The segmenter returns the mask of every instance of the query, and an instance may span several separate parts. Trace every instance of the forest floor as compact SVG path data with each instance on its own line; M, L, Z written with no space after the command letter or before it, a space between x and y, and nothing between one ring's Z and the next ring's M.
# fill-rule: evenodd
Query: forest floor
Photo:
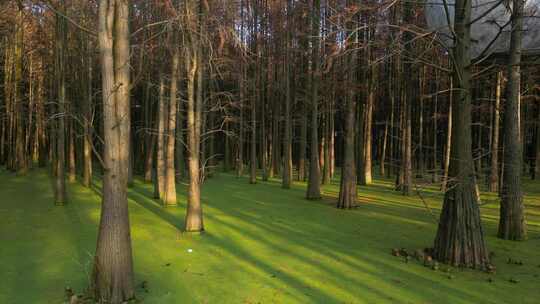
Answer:
M540 183L525 180L525 199L530 240L523 242L502 241L495 237L498 220L498 203L494 194L484 195L481 209L488 248L495 253L493 261L497 268L496 275L472 270L452 269L442 265L439 270L433 270L414 260L407 264L403 258L391 256L391 248L402 247L412 250L432 246L436 230L436 220L427 210L418 195L404 197L394 191L391 181L376 179L374 185L359 188L361 204L356 210L338 210L334 206L339 186L337 182L323 187L324 199L320 201L304 201L305 184L295 184L291 190L283 190L277 180L249 185L246 178L237 178L227 174L219 174L204 184L203 197L206 233L199 235L181 234L185 212L185 186L179 185L179 207L163 208L152 198L152 185L137 181L129 193L129 205L138 298L146 303L538 303L540 291ZM66 286L81 292L87 285L92 257L95 248L100 209L99 187L91 191L77 184L69 184L69 203L65 206L54 206L51 182L45 170L34 170L24 177L0 171L0 266L0 303L63 303ZM442 199L440 192L428 187L421 192L437 218Z

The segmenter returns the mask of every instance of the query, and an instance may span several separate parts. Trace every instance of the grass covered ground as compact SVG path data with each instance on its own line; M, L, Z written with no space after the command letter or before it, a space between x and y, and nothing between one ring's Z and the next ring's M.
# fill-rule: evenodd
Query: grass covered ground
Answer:
M495 236L498 220L498 204L494 195L485 195L482 208L483 222L489 250L495 252L496 275L457 269L433 271L417 262L405 263L403 259L389 254L394 247L413 249L431 246L436 230L436 223L418 196L404 197L393 191L390 181L376 180L373 186L359 188L361 206L354 210L339 210L333 207L338 188L338 183L323 187L325 199L315 202L303 200L305 185L297 184L290 190L282 190L278 181L249 185L246 179L222 174L211 179L204 185L203 194L206 233L202 235L183 235L178 232L183 226L185 210L185 186L179 186L179 206L164 209L151 199L152 186L138 181L130 191L129 203L138 298L145 303L538 303L540 296L540 183L526 182L526 205L530 239L524 243L498 240ZM32 171L26 177L0 171L0 275L0 303L63 303L66 285L79 291L85 288L96 241L100 202L98 191L86 189L77 184L69 184L69 204L62 207L54 206L50 180L45 171ZM438 217L442 195L431 188L422 193ZM522 266L506 263L509 258L523 262Z

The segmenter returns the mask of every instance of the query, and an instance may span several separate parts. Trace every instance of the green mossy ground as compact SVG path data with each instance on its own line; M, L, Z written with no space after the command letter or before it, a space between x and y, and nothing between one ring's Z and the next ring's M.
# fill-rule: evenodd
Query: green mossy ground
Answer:
M179 186L179 206L164 209L151 199L152 186L137 181L129 193L129 203L138 299L150 303L540 303L540 183L525 181L529 240L525 242L502 241L495 237L498 220L498 204L494 195L485 195L482 208L483 222L489 250L495 252L496 275L469 270L452 269L450 275L444 266L436 272L415 261L406 264L403 259L390 254L393 247L413 249L431 246L436 229L434 220L418 196L404 197L392 190L391 181L377 180L373 186L359 188L361 204L356 210L337 210L334 205L338 189L337 183L323 187L324 199L316 202L303 200L305 185L297 184L290 190L282 190L278 181L249 185L247 179L221 173L204 184L203 195L206 233L201 235L183 235L178 232L183 226L185 210L185 186ZM85 288L96 241L100 202L98 191L86 189L78 184L69 184L69 205L54 206L50 179L45 171L32 171L26 177L0 171L0 275L0 303L63 303L65 286L81 291ZM428 188L422 193L438 217L442 194ZM509 258L523 262L522 266L506 263ZM139 287L143 281L146 289Z

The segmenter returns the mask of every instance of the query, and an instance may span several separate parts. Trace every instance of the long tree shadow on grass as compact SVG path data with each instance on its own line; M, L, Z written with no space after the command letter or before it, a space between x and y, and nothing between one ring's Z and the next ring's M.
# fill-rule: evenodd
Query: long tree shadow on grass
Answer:
M153 193L144 187L144 183L136 180L133 186L128 189L128 200L136 203L147 210L154 214L160 218L164 219L168 223L173 226L180 231L184 225L184 219L180 220L176 218L173 214L169 213L168 210L170 211L172 207L166 210L158 201L153 198ZM102 196L102 187L101 180L95 179L93 184L92 189L97 195Z
M358 273L370 274L375 278L380 272L371 272L365 267L359 266L366 263L385 273L397 273L397 277L403 278L404 281L413 281L418 283L422 290L417 290L417 295L424 295L429 294L428 299L437 298L438 293L450 293L453 297L481 302L483 299L467 293L461 290L454 289L448 286L443 286L432 281L384 262L380 257L389 253L373 251L372 256L363 253L367 248L351 244L345 246L339 235L336 239L332 240L335 231L329 227L309 220L305 221L300 217L296 217L292 227L302 227L300 231L296 229L291 229L282 224L278 226L270 221L265 221L251 215L258 212L267 214L265 218L270 218L267 210L263 207L258 207L262 210L250 210L253 212L243 212L241 207L232 208L228 205L221 204L219 210L258 228L266 233L256 235L251 233L252 229L244 229L238 232L253 240L268 244L268 248L280 248L285 251L281 244L293 243L306 248L310 251L319 253L323 256L330 257L343 263L343 256L349 257L350 261L345 263L349 268L356 269ZM373 286L365 285L360 281L348 276L344 273L339 273L317 260L313 260L304 255L299 255L293 250L289 250L286 254L300 261L321 269L331 277L340 278L334 283L337 287L344 282L354 282L354 286L363 285L365 289L377 294L382 298L388 299L390 297L382 290L378 290ZM365 228L369 229L375 225L379 227L384 226L399 230L401 225L393 222L381 222L377 219L372 219L371 222L365 222ZM350 217L352 215L337 211L340 216ZM279 241L273 243L270 236L278 237ZM239 248L228 248L232 253L236 253ZM228 243L220 243L220 247L227 247ZM229 229L238 229L235 225L230 225ZM222 221L219 224L223 226L229 225ZM429 286L434 289L429 291L425 286ZM364 240L358 239L357 241L360 245ZM354 249L362 249L355 253Z
M344 293L349 293L353 297L358 295L350 292L357 289L362 290L361 294L369 293L379 298L394 301L400 300L393 297L388 288L396 288L395 284L389 284L390 278L380 278L381 273L392 273L396 279L392 282L413 282L423 287L421 291L412 296L424 295L428 299L433 299L439 297L441 293L447 293L450 289L452 297L481 303L482 298L452 288L446 285L438 284L424 277L386 263L382 259L339 246L335 243L319 238L311 240L304 234L300 237L295 237L296 230L278 229L273 225L262 222L258 219L249 220L249 215L236 213L235 217L239 217L266 232L264 235L251 233L249 229L243 229L208 215L214 221L218 222L220 226L235 230L244 237L256 242L265 244L271 251L284 252L298 263L302 263L321 270L324 274L324 280L327 285L329 280L333 286ZM257 257L251 254L248 248L232 245L224 239L215 237L208 239L213 245L226 250L232 255L259 267L271 275L278 269L264 262L264 257ZM322 303L339 302L340 299L323 290L315 290L308 285L300 282L295 276L278 270L276 277L284 281L287 285L305 293L313 302ZM311 258L307 255L296 254L296 250L283 246L283 244L293 243L297 246L318 254L320 258ZM321 261L320 257L326 257L333 260L339 261L343 269L334 269ZM346 269L353 269L363 274L364 278L352 276ZM378 277L378 284L368 284L361 280L367 277L371 280ZM283 236L279 241L270 241L277 236ZM425 288L425 286L431 286L431 289Z
M0 284L0 303L41 303L45 301L52 303L61 303L63 296L63 290L65 286L75 287L71 283L78 285L86 280L83 267L84 261L88 260L84 244L79 234L80 230L72 229L74 224L83 226L78 216L73 214L74 209L78 203L70 194L70 202L64 206L55 206L53 191L47 171L41 170L29 170L26 176L13 176L0 173L2 187L1 192L2 197L9 197L2 201L2 207L8 211L10 221L3 221L0 225L0 239L3 243L11 244L0 251L0 272L3 276L4 284ZM5 239L9 231L15 231L13 240ZM76 268L78 272L71 271Z
M388 259L378 257L388 254L386 249L369 242L363 242L358 238L356 244L351 244L351 235L358 226L344 227L341 232L333 229L332 225L321 224L320 220L325 218L325 213L338 211L303 201L291 200L278 201L265 199L263 195L257 194L261 189L255 187L247 189L234 183L219 185L219 197L209 194L209 199L216 202L206 208L205 217L211 222L215 229L229 229L255 245L266 248L265 253L279 252L302 267L314 267L324 274L325 282L331 282L332 287L353 297L358 296L357 292L352 292L355 288L381 299L392 300L392 296L379 287L362 282L362 278L355 278L342 269L337 271L323 263L331 263L311 258L307 253L301 254L282 244L294 244L305 252L312 252L331 260L338 261L339 268L349 268L365 275L370 281L382 274L390 274L404 281L420 281L419 288L407 286L402 291L424 300L437 298L438 293L447 293L452 298L462 301L471 300L478 302L484 300L473 294L436 282L407 270L388 263ZM311 301L329 303L341 300L324 288L316 288L300 279L303 275L284 272L270 259L252 253L249 247L242 246L225 237L210 232L203 240L224 251L230 256L256 267L269 276L275 275L274 279L279 280L287 286L308 297ZM383 220L379 217L363 219L363 227L390 227L399 231L399 226L407 224L394 221ZM154 213L172 225L176 225L178 218L162 212L155 205ZM331 217L342 216L347 219L342 225L350 224L351 218L358 218L359 214L354 211L345 211ZM243 223L243 228L215 216L217 212L225 214L234 222ZM297 204L296 208L282 209L289 203ZM386 281L386 287L398 288L399 283L391 284ZM296 210L295 209L311 208L312 216L304 210ZM397 210L392 216L404 213ZM289 191L284 191L282 195L290 195ZM384 277L379 283L385 286ZM417 218L421 223L426 218ZM427 291L425 286L432 286ZM260 231L258 234L251 231Z
M167 207L167 209L161 205L155 200L147 196L144 192L140 193L138 190L132 189L133 191L128 191L128 198L132 201L138 204L147 210L164 220L168 223L173 226L179 231L183 230L184 224L184 219L180 218L168 212L171 208L178 208L176 207Z

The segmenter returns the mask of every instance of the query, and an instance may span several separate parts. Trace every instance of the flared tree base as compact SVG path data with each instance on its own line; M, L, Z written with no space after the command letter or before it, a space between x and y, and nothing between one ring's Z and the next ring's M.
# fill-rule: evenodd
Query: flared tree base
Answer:
M473 183L458 183L450 186L444 197L444 202L433 250L433 258L440 262L452 265L456 267L462 267L479 269L484 270L489 266L489 254L485 245L478 204L476 198L475 188Z
M351 209L357 207L357 197L356 186L354 182L352 183L342 183L340 193L336 207L340 209Z

